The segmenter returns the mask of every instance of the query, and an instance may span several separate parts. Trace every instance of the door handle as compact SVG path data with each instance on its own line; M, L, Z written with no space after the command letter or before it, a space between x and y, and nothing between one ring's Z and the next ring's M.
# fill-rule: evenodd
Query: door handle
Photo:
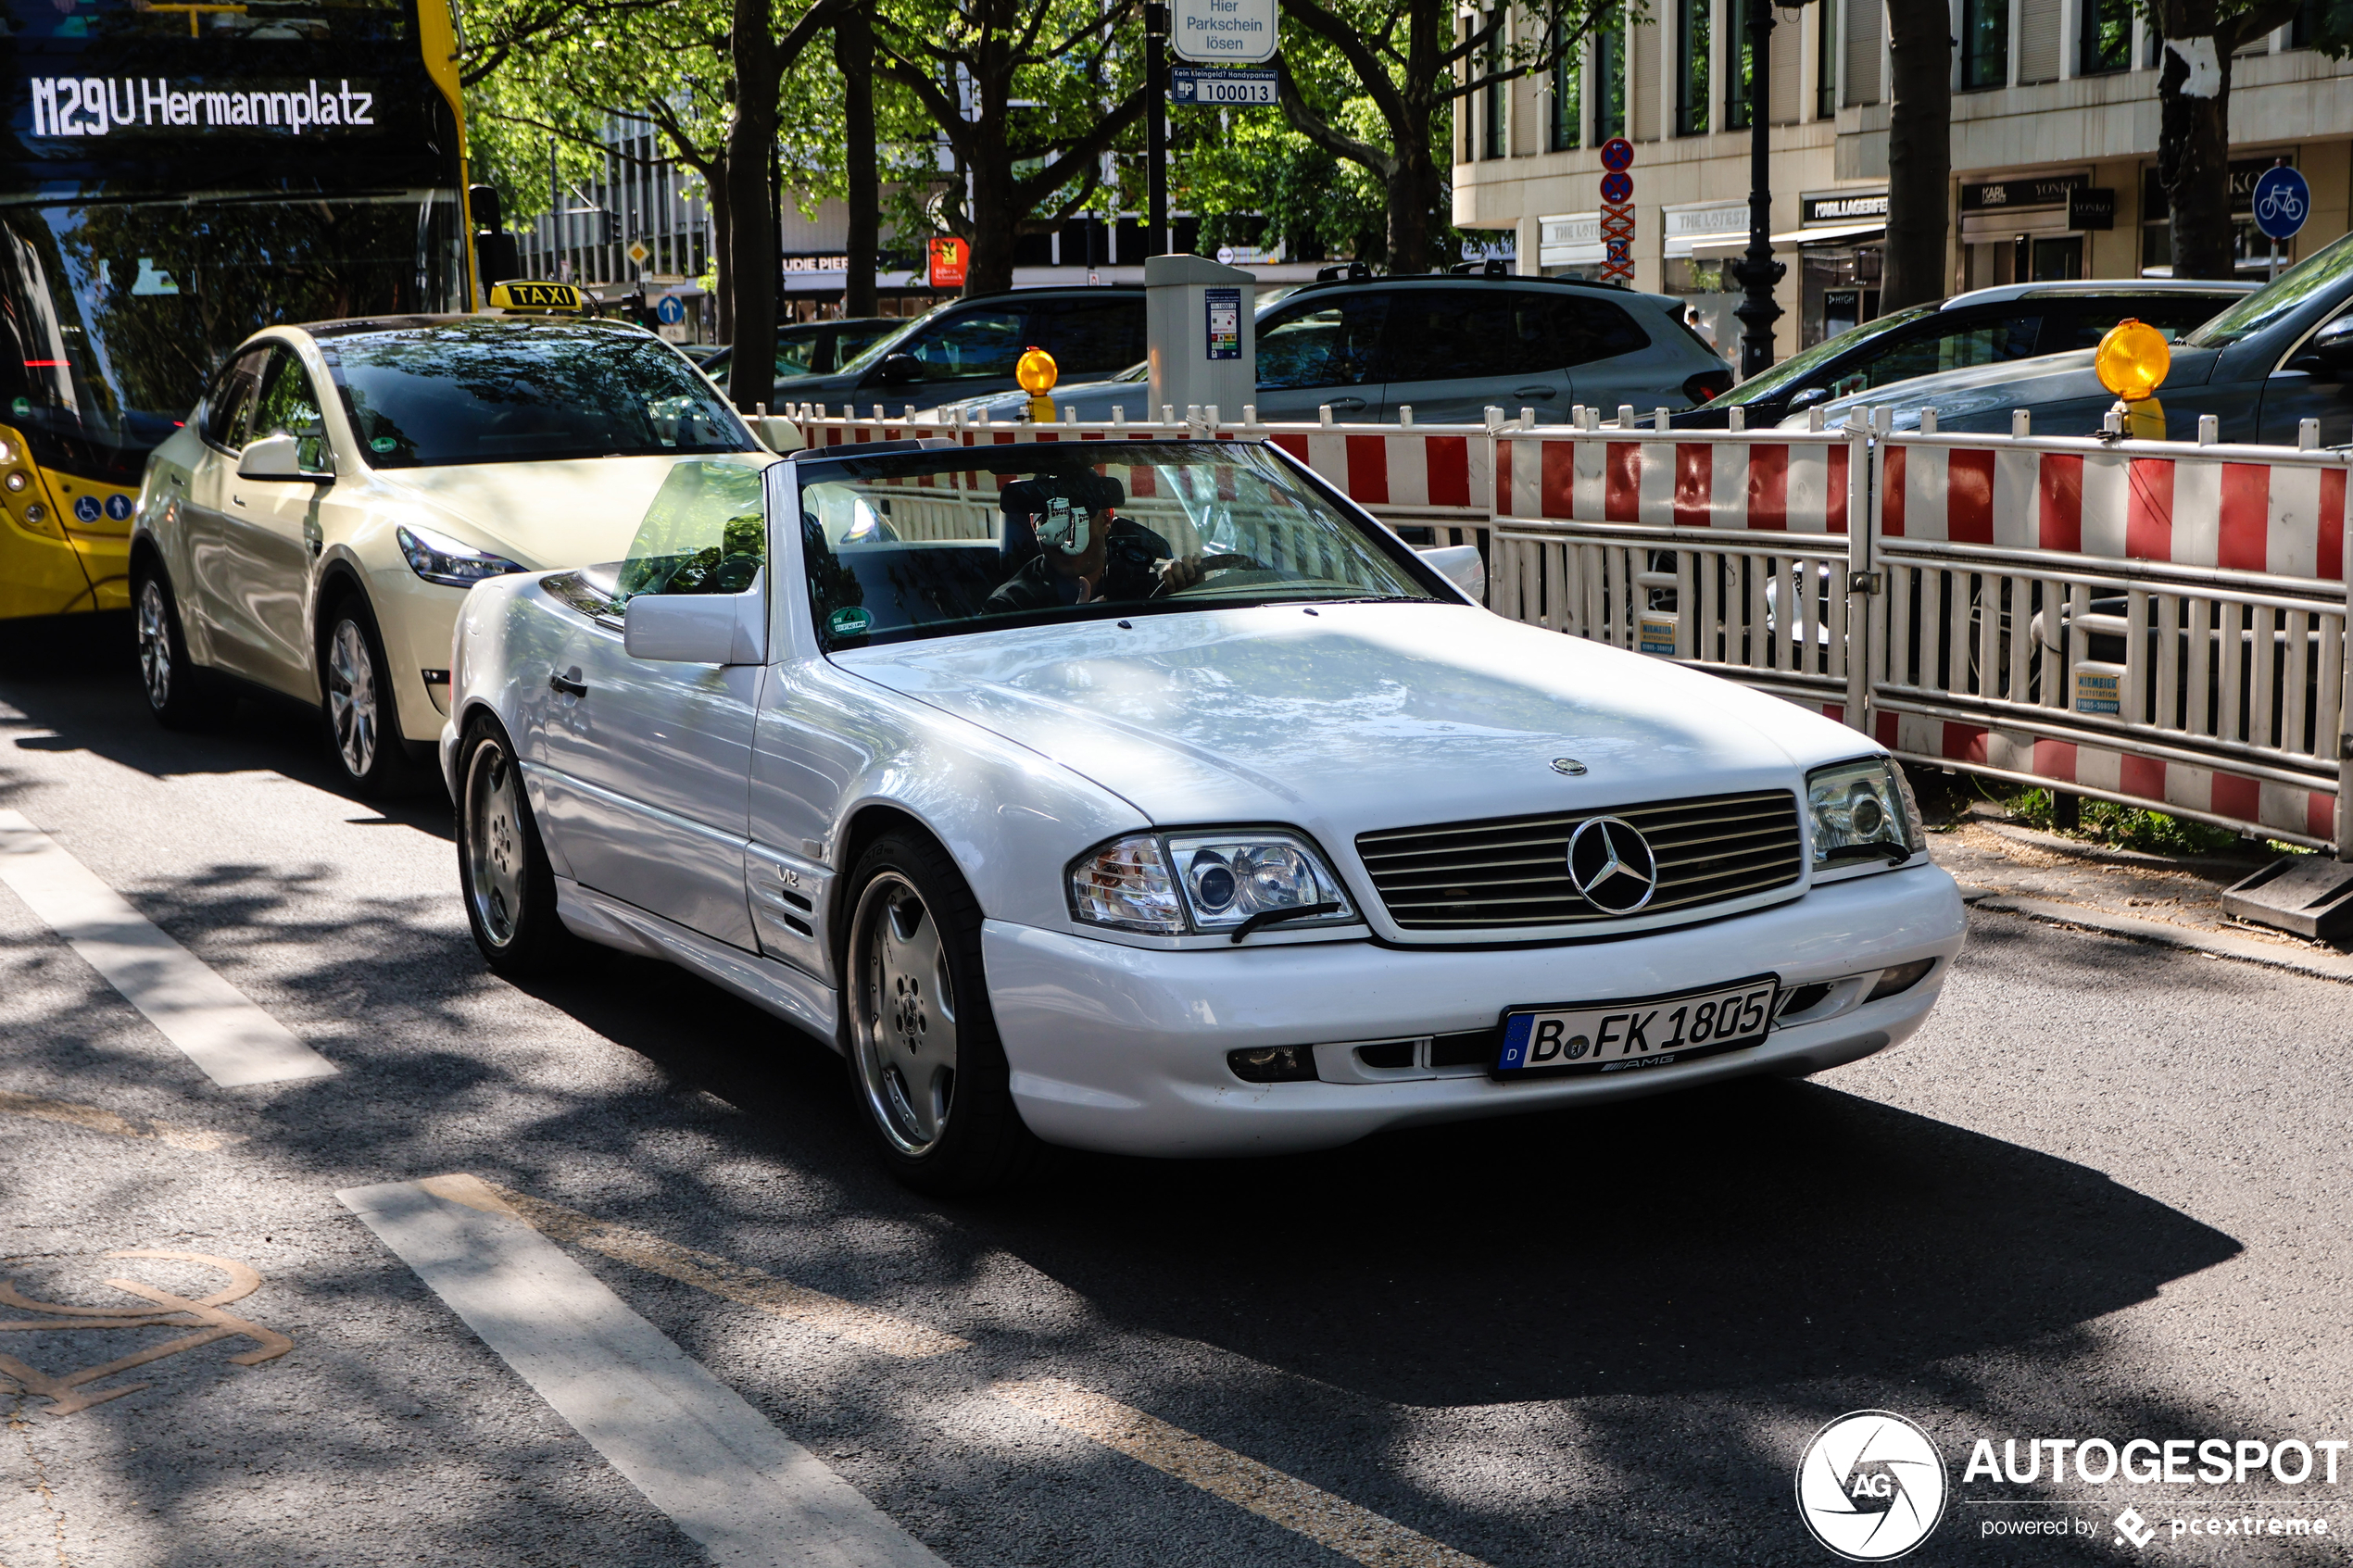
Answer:
M1537 385L1515 389L1511 395L1517 397L1539 398L1549 398L1555 395L1556 388L1545 385Z
M585 697L588 692L588 685L577 679L578 670L576 665L569 674L550 672L548 684L551 690L576 697Z
M1337 397L1327 400L1329 406L1335 408L1360 408L1366 406L1366 400L1359 397Z
M233 494L232 499L234 504L240 507L244 507L247 504L242 496Z

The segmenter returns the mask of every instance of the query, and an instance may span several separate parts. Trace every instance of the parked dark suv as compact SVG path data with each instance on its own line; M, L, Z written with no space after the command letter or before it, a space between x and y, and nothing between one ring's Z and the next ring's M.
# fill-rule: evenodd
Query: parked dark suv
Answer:
M1039 346L1054 356L1064 381L1088 380L1117 372L1146 354L1145 294L1140 287L1031 288L947 302L864 349L832 375L793 376L777 382L775 402L882 404L895 414L910 403L920 408L1016 388L1015 365L1027 347Z
M1533 408L1540 422L1565 422L1575 404L1595 405L1613 416L1618 407L1682 408L1714 396L1731 384L1731 368L1684 324L1680 300L1584 282L1491 272L1380 276L1355 270L1357 275L1323 279L1284 295L1256 312L1257 410L1262 420L1314 420L1324 405L1344 422L1396 421L1404 407L1424 423L1477 423L1486 408ZM1134 371L1114 381L1088 383L1065 373L1052 401L1086 420L1108 420L1114 407L1131 420L1153 419L1147 377ZM975 400L996 418L1018 414L1019 398Z
M1759 429L1811 407L1924 375L2096 346L2103 334L2126 317L2140 320L2176 339L2258 286L2250 282L2118 279L2006 285L1973 291L1936 303L1899 310L1856 327L1780 362L1702 407L1679 415L1671 421L1679 428L1728 428L1732 407L1742 407L1748 426Z

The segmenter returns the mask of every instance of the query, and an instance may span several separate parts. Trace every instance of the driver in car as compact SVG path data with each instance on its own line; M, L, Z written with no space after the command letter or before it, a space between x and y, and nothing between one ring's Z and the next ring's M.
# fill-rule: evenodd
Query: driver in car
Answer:
M990 595L984 607L988 613L1005 613L1111 600L1141 600L1189 587L1202 580L1202 569L1199 557L1176 558L1164 537L1116 514L1126 496L1119 482L1088 469L1043 475L1007 485L1001 495L1007 558L1021 563L1012 576Z

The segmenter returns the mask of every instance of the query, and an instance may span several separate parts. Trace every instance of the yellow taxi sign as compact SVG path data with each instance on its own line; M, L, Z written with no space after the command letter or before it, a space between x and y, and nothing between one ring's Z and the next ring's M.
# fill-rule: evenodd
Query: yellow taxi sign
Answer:
M2161 332L2129 317L2106 332L2095 352L2095 371L2104 387L2129 403L2149 398L2170 372L2170 347Z
M495 284L490 291L489 303L492 308L512 314L539 313L562 313L585 314L586 307L581 291L569 283L535 281L510 281Z

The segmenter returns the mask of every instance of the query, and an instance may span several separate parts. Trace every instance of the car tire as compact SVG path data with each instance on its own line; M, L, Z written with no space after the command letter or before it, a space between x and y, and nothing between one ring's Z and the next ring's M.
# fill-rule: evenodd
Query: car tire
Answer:
M174 593L160 566L149 561L139 570L132 590L142 684L152 714L166 729L185 730L202 729L223 717L231 702L211 672L198 668L189 655Z
M559 918L554 873L533 814L511 742L496 721L481 716L469 724L459 749L456 845L461 894L472 938L490 969L511 979L547 973L573 956L577 942Z
M980 952L981 909L944 850L920 835L894 832L862 853L849 880L843 946L843 1002L852 1087L890 1171L904 1185L935 1197L971 1197L1026 1177L1041 1163L1046 1148L1025 1125L1010 1093L1010 1067L994 1026Z
M334 602L322 620L319 652L321 706L329 744L351 789L364 797L404 794L417 784L417 771L409 760L382 642L371 608L363 596L351 592Z

